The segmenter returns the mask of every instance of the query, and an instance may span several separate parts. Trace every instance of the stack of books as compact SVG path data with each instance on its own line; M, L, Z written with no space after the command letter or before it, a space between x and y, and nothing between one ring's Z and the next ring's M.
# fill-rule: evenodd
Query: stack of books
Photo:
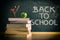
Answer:
M8 18L9 24L8 22L7 27L6 34L13 34L15 37L14 33L15 34L19 35L20 33L20 37L22 35L25 35L26 38L28 31L29 28L31 31L31 20L28 18Z

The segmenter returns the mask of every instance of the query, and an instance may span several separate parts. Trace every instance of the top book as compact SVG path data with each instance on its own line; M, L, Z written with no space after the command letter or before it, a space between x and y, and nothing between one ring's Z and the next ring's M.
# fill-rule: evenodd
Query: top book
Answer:
M25 24L29 23L29 20L31 19L27 18L8 18L8 21L11 23L18 23L16 24L20 23L24 23L22 24L27 23Z

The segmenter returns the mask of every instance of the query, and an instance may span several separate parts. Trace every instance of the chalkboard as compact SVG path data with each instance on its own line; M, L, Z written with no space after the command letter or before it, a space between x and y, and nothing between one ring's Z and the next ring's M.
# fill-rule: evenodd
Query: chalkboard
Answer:
M27 14L27 18L30 18L32 25L32 31L39 31L46 32L46 31L50 32L53 31L51 32L56 31L60 31L60 29L59 25L60 21L58 20L60 20L59 16L60 16L59 12L60 13L59 9L60 11L60 5L55 4L54 2L50 1L46 0L48 1L39 0L41 1L37 0L28 0L30 1L26 0L25 1L23 0L19 1L10 1L8 4L6 12L8 15L7 14L8 18L22 18L21 15L22 12L26 12ZM9 9L14 8L15 5L16 7L17 12L16 10L15 17L14 15L11 11L11 10ZM17 9L18 9L19 10L17 10Z

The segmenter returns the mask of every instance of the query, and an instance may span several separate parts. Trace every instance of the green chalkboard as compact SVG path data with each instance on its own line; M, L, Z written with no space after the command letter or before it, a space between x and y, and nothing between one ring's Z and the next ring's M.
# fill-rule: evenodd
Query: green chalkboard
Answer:
M24 16L21 17L21 13L24 12L28 13L27 14L26 17L29 18L30 18L32 25L32 31L46 31L44 32L49 31L47 32L54 31L60 31L59 22L60 18L59 20L59 15L60 11L59 13L60 7L60 6L55 4L56 3L54 3L50 1L45 1L39 0L41 1L37 0L33 1L35 0L28 0L30 1L27 0L23 1L25 0L22 1L13 1L9 2L7 10L8 16L8 18L14 18L12 17L16 18L22 18ZM14 15L11 11L10 9L13 8L13 10L15 5L16 7L15 11L16 10L18 9L19 10L14 12L16 12L15 15L14 17ZM17 7L20 6L19 8Z

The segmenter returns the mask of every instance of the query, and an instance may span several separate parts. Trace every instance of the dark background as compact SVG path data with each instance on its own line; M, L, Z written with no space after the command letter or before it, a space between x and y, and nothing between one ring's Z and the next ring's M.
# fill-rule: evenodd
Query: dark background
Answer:
M20 18L20 13L24 11L28 13L28 18L30 18L30 19L37 19L37 18L36 18L33 16L34 14L32 13L32 7L33 7L33 5L37 5L39 7L39 6L45 6L46 4L47 6L55 6L57 8L57 12L56 12L58 15L56 19L57 21L58 26L54 26L52 25L52 26L50 26L48 25L48 26L45 26L43 25L43 26L39 25L38 26L34 25L32 26L32 31L60 31L60 27L59 27L60 26L59 24L60 24L60 21L59 21L60 20L60 17L59 16L60 16L60 8L59 8L60 7L60 1L59 0L30 0L28 1L28 0L6 0L4 1L4 0L2 0L0 1L0 7L1 9L0 9L1 12L0 15L1 15L1 18L0 18L0 25L1 27L0 27L0 31L3 31L4 32L6 30L6 25L8 23L8 18L10 18L10 17L14 17L14 16L12 16L12 14L10 14L10 10L9 10L12 6L15 5L15 2L17 5L21 5L21 7L17 13L16 15L16 18ZM59 7L57 8L57 6ZM52 17L52 16L50 15ZM39 19L39 18L38 19Z

